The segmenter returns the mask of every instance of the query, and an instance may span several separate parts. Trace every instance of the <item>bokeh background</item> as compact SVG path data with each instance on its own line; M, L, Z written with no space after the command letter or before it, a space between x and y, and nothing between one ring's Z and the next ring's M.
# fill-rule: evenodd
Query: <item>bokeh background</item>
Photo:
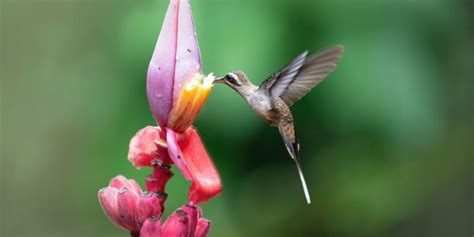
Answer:
M293 108L297 133L301 142L301 156L314 204L306 205L297 174L276 130L267 126L254 116L246 104L229 88L216 85L196 124L221 174L225 186L222 195L203 206L206 217L214 221L210 236L324 236L328 237L423 236L473 236L473 141L474 5L472 1L346 0L285 1L281 0L191 0L206 73L213 72L218 75L237 69L243 70L257 83L305 49L313 51L336 44L344 44L346 52L337 70ZM150 170L135 170L126 159L129 140L138 129L154 123L149 111L145 91L145 81L148 63L167 7L167 0L1 0L0 4L1 100L0 235L9 237L40 236L128 236L125 232L114 227L102 212L97 201L97 191L118 173L142 181ZM185 202L188 184L178 172L169 183L166 215Z

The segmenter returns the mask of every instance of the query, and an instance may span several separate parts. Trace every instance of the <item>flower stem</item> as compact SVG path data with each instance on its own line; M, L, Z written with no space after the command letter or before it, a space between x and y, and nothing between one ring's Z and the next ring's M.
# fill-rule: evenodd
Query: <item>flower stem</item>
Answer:
M170 178L174 175L170 170L172 162L168 154L167 148L158 144L157 143L157 147L156 156L151 161L153 170L152 174L148 175L145 180L146 184L146 189L148 192L152 192L159 197L161 201L158 203L161 207L161 211L160 216L164 209L164 203L166 199L167 195L165 192L165 187ZM138 237L141 235L138 233L131 233L131 237ZM165 136L164 132L160 133L160 137Z
M152 160L153 170L151 175L147 176L146 181L146 185L147 191L152 192L161 193L165 193L165 187L168 181L174 174L170 171L171 165L170 167L171 160L169 156L166 148L158 145L157 146L159 156L155 156L157 157Z
M147 176L146 181L146 187L147 191L166 194L164 189L168 181L173 175L173 174L170 170L172 162L171 158L169 156L167 147L156 143L157 150L155 158L151 162L153 166L153 171L151 175ZM161 140L165 140L166 136L164 129L159 134Z

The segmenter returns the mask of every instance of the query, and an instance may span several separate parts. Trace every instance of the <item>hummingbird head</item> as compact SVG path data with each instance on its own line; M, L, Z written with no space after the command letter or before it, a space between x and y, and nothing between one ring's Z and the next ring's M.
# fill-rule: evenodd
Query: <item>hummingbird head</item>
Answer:
M245 88L252 85L244 73L239 71L234 71L236 72L232 72L228 73L224 76L216 80L215 79L213 83L223 83L238 91L242 88Z

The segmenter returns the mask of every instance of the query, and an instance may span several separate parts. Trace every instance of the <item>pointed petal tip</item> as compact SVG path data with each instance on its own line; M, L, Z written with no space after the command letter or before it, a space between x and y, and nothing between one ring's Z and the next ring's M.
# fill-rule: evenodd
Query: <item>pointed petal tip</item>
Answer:
M176 1L170 1L153 54L151 58L147 74L147 96L151 111L154 117L160 125L166 125L167 123L169 112L171 111L173 99L173 89L175 73L175 68L176 52L178 40L178 35L177 31L178 23L178 7L179 3Z
M163 126L168 124L169 115L175 105L184 84L191 79L197 73L202 74L201 59L199 45L197 39L191 8L188 0L171 0L150 62L147 77L147 94L152 114L159 124Z

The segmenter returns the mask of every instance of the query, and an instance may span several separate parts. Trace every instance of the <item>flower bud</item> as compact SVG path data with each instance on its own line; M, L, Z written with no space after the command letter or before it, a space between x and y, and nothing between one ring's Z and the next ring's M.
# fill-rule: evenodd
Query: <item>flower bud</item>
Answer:
M144 223L140 231L140 237L161 237L162 235L161 230L161 226L160 217L158 216L152 216L148 218L147 218Z
M118 190L114 188L106 187L108 188L103 188L99 191L98 195L99 199L99 202L103 210L106 214L112 223L119 227L126 228L124 227L123 227L122 223L119 217L119 214L117 202L117 194Z
M164 194L152 192L146 192L144 193L143 193L142 197L138 199L136 217L138 223L143 223L148 217L153 216L161 216L164 209L163 206L164 202L166 199L166 195Z
M189 205L184 205L182 208L182 210L186 212L188 216L189 222L189 232L191 233L195 233L198 220L198 216L200 211L200 208L196 206L187 204ZM199 208L199 212L198 210Z
M160 193L150 192L143 193L136 181L127 179L123 176L117 176L110 181L109 186L100 190L98 195L99 197L99 201L105 213L114 224L120 227L128 230L133 233L138 233L140 230L144 222L151 216L161 216L163 209L163 204L167 196Z
M181 209L177 209L172 215L171 214L165 222L162 227L162 237L188 237L190 233L189 226L189 218L187 213Z
M209 231L211 226L211 222L209 220L202 218L201 217L198 221L194 237L203 237L207 236L207 235Z
M178 132L182 132L192 125L212 88L213 75L204 78L202 72L200 50L198 44L190 5L188 0L171 0L149 65L147 77L147 94L150 108L155 119L161 127L169 127Z

